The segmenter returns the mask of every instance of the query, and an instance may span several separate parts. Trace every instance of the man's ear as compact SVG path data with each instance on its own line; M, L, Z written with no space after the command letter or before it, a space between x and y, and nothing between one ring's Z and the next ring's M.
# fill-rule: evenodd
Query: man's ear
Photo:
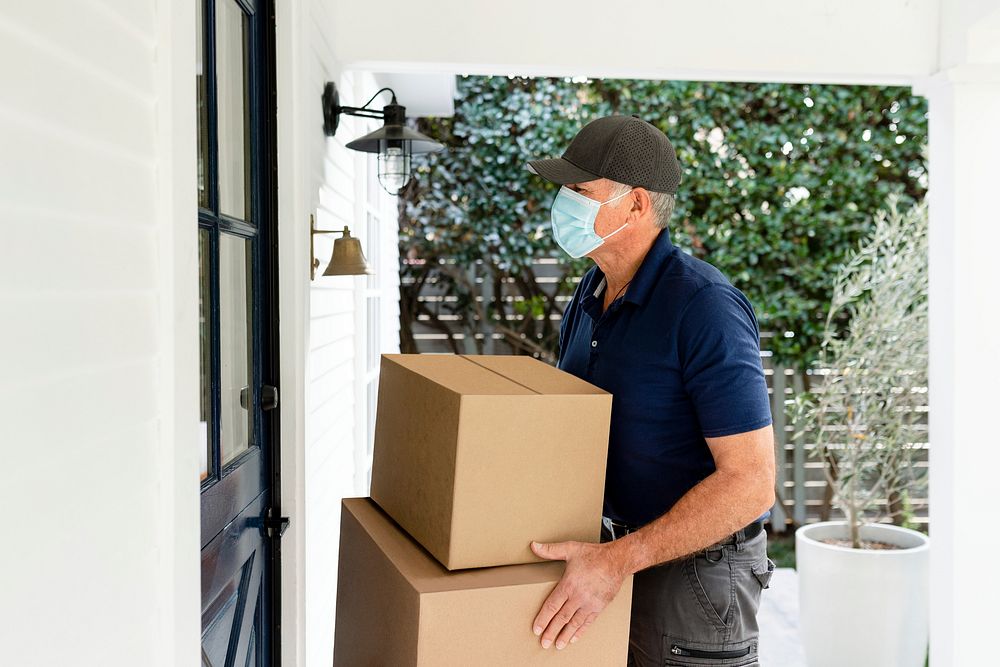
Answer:
M630 200L631 204L630 213L637 219L642 217L651 210L652 206L648 191L645 188L637 187L632 189Z

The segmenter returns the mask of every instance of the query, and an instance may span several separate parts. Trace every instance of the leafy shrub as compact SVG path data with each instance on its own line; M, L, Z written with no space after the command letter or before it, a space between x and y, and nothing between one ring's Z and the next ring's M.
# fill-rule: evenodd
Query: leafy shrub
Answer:
M559 305L553 296L569 294L590 260L568 260L550 238L548 214L555 187L525 170L526 159L560 155L580 127L590 120L611 113L636 114L661 128L673 142L684 171L671 230L675 244L720 268L754 303L762 330L779 334L768 343L778 363L803 369L817 358L831 296L831 281L850 250L871 231L873 212L893 193L902 212L922 200L927 185L923 147L927 135L926 101L899 87L495 77L460 77L454 117L419 119L419 129L448 145L447 150L415 159L416 175L402 195L400 211L400 250L405 284L402 291L403 348L415 352L411 326L420 313L443 331L456 331L416 298L429 281L457 299L450 307L468 335L500 331L517 351L552 359L557 345ZM539 283L531 262L544 256L565 259L559 281L548 288ZM485 303L476 300L487 284L491 298ZM846 313L833 322L839 330L848 325Z

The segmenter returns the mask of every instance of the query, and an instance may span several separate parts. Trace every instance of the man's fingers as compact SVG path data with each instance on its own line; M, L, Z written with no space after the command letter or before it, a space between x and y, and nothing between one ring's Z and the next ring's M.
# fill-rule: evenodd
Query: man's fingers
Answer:
M575 636L579 629L583 626L589 615L582 607L575 612L572 618L559 633L555 641L555 645L558 650L565 648L569 644L571 639Z
M570 639L570 643L575 643L580 640L585 633L587 629L591 626L598 616L598 612L592 612L587 618L582 625L576 632L574 636Z
M549 560L565 560L567 555L567 549L568 543L547 543L531 542L531 549L537 556Z
M548 626L550 622L561 609L568 598L564 592L562 587L557 586L550 594L543 604L533 623L533 631L536 636L540 636Z
M579 607L570 600L567 600L552 618L542 636L541 643L542 648L547 649L553 644L563 629L572 619Z

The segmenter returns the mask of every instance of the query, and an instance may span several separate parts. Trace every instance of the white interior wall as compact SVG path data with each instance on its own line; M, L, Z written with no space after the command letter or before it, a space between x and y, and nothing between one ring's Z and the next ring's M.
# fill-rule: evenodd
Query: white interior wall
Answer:
M199 527L197 425L198 366L194 114L194 4L103 0L61 4L56 14L47 3L7 2L0 5L0 242L0 359L0 444L4 462L0 476L0 501L15 520L0 560L0 663L11 665L193 665L199 658Z

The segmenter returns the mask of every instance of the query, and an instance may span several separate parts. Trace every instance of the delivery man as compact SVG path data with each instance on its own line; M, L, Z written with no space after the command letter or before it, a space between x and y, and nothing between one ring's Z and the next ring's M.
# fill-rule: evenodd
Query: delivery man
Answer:
M537 556L566 562L565 574L540 608L532 626L543 647L561 649L582 638L630 574L634 574L628 665L756 665L759 632L756 617L762 589L767 587L774 565L767 556L763 524L774 501L774 444L770 408L760 356L758 324L750 301L716 268L678 249L671 241L668 226L681 173L673 146L662 131L635 116L612 116L596 119L581 129L560 158L529 160L529 170L561 186L551 208L552 236L571 257L589 256L595 263L580 282L561 322L559 367L613 394L601 543L531 543Z

